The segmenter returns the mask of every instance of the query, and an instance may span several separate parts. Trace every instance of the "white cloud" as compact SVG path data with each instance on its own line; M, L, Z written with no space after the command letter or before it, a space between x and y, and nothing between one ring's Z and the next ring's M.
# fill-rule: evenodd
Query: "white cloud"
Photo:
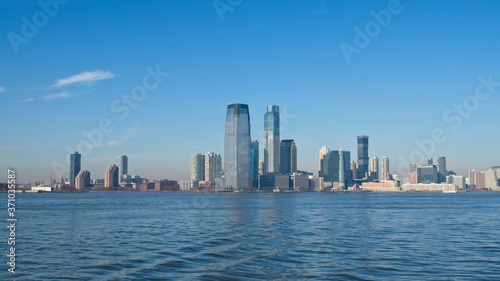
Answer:
M70 76L70 77L60 79L55 82L51 87L61 87L72 84L79 83L96 81L100 80L104 80L113 78L116 75L110 71L94 70L96 71L84 71L78 74Z
M31 102L35 100L33 97L30 97L30 98L18 101L20 103L22 103Z
M7 89L4 87L0 86L0 93L5 92Z
M45 102L46 101L48 101L56 99L64 99L69 98L75 95L71 93L66 91L64 91L59 93L46 95L44 97Z
M111 140L113 141L108 141L108 145L109 147L113 147L119 144L118 143L116 140Z

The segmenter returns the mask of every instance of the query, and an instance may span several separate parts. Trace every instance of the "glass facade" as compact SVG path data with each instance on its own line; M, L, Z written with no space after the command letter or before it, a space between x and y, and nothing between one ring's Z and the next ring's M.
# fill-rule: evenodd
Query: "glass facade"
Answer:
M280 144L280 127L279 110L279 106L274 105L270 105L267 107L267 111L264 116L264 173L271 173L279 171L279 164L280 158L279 154Z
M357 178L359 179L363 179L368 177L369 166L368 147L368 136L362 135L357 137L357 142L358 164L358 174Z
M251 186L250 171L250 121L248 104L229 104L227 109L225 129L224 162L225 187L235 189L249 189Z
M81 154L77 153L79 152L74 152L76 153L70 155L70 186L75 186L75 179L81 169Z

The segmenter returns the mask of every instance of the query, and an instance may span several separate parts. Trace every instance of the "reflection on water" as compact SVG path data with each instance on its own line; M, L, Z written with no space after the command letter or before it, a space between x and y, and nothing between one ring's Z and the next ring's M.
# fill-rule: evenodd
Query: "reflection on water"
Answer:
M53 280L58 279L97 280L239 280L260 279L283 280L385 280L389 279L408 280L461 280L494 279L500 276L500 223L496 217L500 206L500 193L443 194L309 193L101 193L76 194L20 194L18 209L19 225L17 229L17 275L8 275L6 269L0 273L0 280ZM1 235L8 235L4 228Z

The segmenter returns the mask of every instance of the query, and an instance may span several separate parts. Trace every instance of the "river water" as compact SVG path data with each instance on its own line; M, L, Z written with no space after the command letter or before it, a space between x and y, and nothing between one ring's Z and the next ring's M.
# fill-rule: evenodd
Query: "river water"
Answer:
M3 238L3 268L0 272L0 280L305 280L498 280L500 276L500 193L460 193L456 194L426 193L199 193L173 192L155 193L141 192L91 192L87 193L65 193L17 194L16 261L16 274L7 273L8 229L4 226L0 232Z

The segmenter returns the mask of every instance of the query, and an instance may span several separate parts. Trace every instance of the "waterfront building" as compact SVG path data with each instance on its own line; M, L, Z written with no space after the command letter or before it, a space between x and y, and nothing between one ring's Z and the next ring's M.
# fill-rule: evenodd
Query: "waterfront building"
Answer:
M123 155L119 156L119 166L118 164L119 170L119 180L120 182L124 182L124 175L128 175L128 158L126 155Z
M297 171L297 150L296 145L293 139L288 139L286 140L282 140L280 146L280 167L279 172L282 173L293 173Z
M279 154L280 144L280 125L279 106L275 105L267 105L267 111L264 116L264 173L270 173L279 172L279 164L280 158Z
M90 172L86 170L81 170L77 175L75 178L75 188L78 190L80 190L90 187L90 180L91 182Z
M434 183L438 183L438 179L437 170L436 166L432 165L421 165L416 168L416 171L417 183L429 184Z
M119 185L119 179L118 181L119 173L119 167L114 164L109 166L105 172L104 177L104 188L112 189L116 189Z
M210 152L205 155L204 160L205 158L204 169L204 176L203 180L208 181L212 184L214 184L216 178L220 178L222 174L222 158L220 154L217 154L213 152ZM199 168L200 167L195 167L195 170ZM197 160L196 161L201 160L201 158ZM198 162L196 165L199 166Z
M250 168L250 124L249 107L245 104L230 104L227 108L225 130L224 157L224 164L225 188L233 189L248 189L251 187Z
M193 181L204 181L205 179L205 157L204 155L200 153L196 153L191 157L190 166L190 180Z
M389 159L387 156L383 156L381 160L380 179L382 181L388 180L392 177L390 177L389 163Z
M77 152L76 152L70 155L70 176L69 180L70 182L70 186L74 187L75 185L75 179L81 169L81 154L80 154Z
M259 165L259 142L256 140L251 140L250 151L250 176L252 184L252 188L258 188Z
M373 181L378 181L379 179L379 161L378 157L375 157L375 156L371 158L370 165L370 180Z
M357 143L358 165L358 174L357 178L360 179L367 179L368 177L369 166L368 145L368 141L369 137L365 135L359 135L361 136L357 136Z

